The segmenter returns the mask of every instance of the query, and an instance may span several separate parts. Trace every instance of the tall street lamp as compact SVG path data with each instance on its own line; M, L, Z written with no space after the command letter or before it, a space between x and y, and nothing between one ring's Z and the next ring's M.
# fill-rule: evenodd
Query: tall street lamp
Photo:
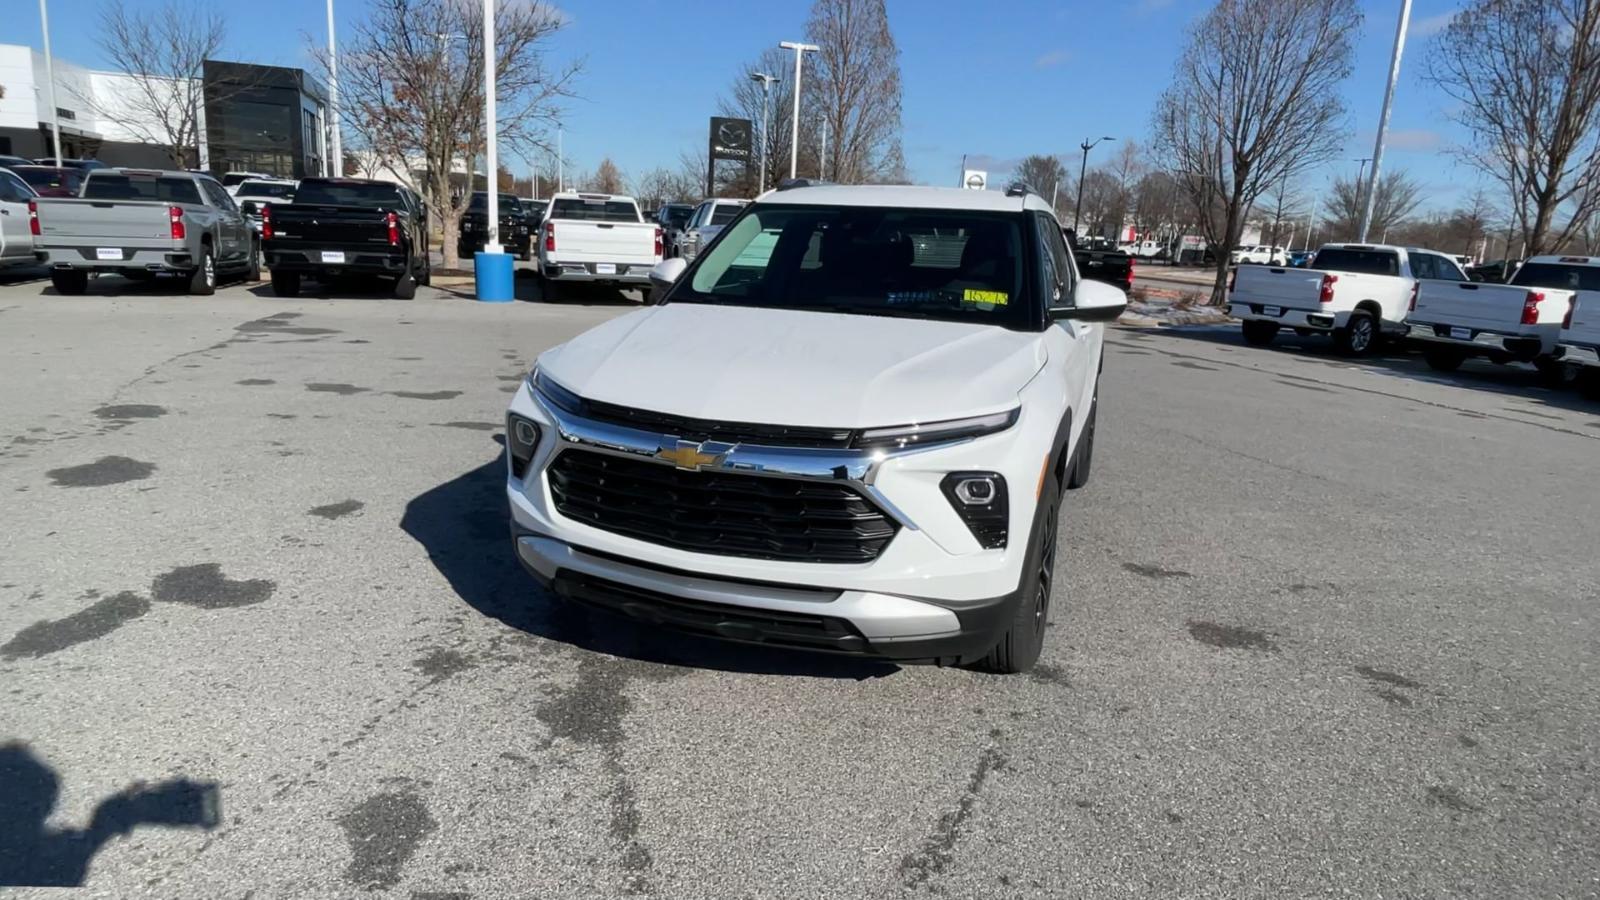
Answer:
M47 99L50 106L49 115L53 133L56 168L62 168L62 155L58 108L56 99L53 69L53 60L50 41L46 0L40 0L40 10L47 85Z
M329 73L330 77L329 90L328 122L331 135L331 158L325 167L329 176L338 177L343 175L342 147L338 106L338 76L337 55L335 35L334 0L327 0L327 14Z
M790 177L794 178L796 174L798 153L798 125L801 90L802 57L805 52L817 52L820 48L816 45L784 41L779 44L780 48L795 51L795 75L793 87L794 93L792 131L791 164Z
M758 194L764 193L764 180L766 167L768 163L768 126L770 91L772 84L780 80L776 77L769 74L752 72L750 76L753 80L761 82L763 90L763 103L761 133L761 145L760 168L758 179Z
M486 167L488 171L487 197L487 218L489 239L484 248L484 253L499 254L504 252L499 240L499 210L497 177L498 167L496 95L495 0L484 0L484 69L486 148Z
M1082 152L1082 160L1074 216L1074 235L1078 234L1081 228L1081 223L1080 219L1088 152L1101 142L1117 140L1111 136L1105 136L1091 142L1086 139L1079 145Z
M1400 71L1401 59L1406 37L1412 0L1402 0L1392 57L1389 78L1380 115L1380 121L1375 141L1371 180L1372 188L1368 191L1362 211L1357 241L1364 243L1367 241L1369 229L1374 212L1376 188L1379 176L1393 98Z

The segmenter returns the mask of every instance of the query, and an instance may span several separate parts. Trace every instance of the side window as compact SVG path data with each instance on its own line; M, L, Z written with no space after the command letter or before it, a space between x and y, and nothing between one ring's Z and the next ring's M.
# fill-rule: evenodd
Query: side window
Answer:
M22 203L32 199L33 193L18 177L8 172L2 172L0 176L0 201Z
M1415 253L1409 256L1413 278L1424 279L1436 279L1440 277L1436 272L1435 259L1431 254Z
M1048 305L1059 305L1070 302L1073 287L1072 278L1072 266L1062 231L1054 218L1042 213L1035 213L1035 222L1041 241L1041 262L1044 275L1042 291ZM1058 287L1061 294L1056 295Z
M1436 277L1440 279L1460 282L1464 282L1469 280L1456 261L1445 257L1436 257L1435 261L1436 267Z
M199 184L209 203L222 211L236 211L231 199L227 194L226 191L214 182L210 181L200 181Z

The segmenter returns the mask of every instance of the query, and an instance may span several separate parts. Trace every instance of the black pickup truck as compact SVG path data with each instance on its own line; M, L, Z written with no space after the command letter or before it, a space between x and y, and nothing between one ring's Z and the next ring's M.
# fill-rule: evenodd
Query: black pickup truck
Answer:
M261 208L263 250L275 295L297 296L303 276L326 281L342 275L369 275L395 278L394 296L407 300L414 296L416 285L430 283L429 242L426 210L417 194L394 182L340 178L308 178L301 181L292 204L270 204Z
M538 221L515 195L500 193L499 198L500 242L506 251L525 261L531 260L533 233ZM487 242L487 193L480 191L473 194L461 219L457 249L458 256L467 257L483 248Z
M1135 264L1133 256L1117 248L1115 244L1103 238L1078 237L1071 228L1063 229L1068 244L1072 249L1079 272L1082 277L1111 284L1125 291L1131 290L1134 282Z

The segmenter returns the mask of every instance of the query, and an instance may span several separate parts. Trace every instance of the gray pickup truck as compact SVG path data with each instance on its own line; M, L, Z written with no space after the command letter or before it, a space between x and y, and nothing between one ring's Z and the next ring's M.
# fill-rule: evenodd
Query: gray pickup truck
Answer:
M227 191L208 175L187 172L105 168L90 172L76 198L37 198L29 204L34 221L35 256L50 269L53 284L60 294L83 294L92 272L112 272L134 280L147 280L168 272L185 276L189 294L212 294L220 271L256 281L260 276L260 247L256 235Z

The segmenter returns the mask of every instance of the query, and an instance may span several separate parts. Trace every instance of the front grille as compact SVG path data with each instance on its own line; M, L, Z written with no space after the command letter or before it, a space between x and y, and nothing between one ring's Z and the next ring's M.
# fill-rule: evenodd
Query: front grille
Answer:
M780 447L813 447L844 448L850 445L852 437L851 429L724 422L689 418L585 399L583 415L597 420L697 442L709 441L732 444L744 443Z
M849 621L838 617L785 612L707 602L674 596L580 573L563 570L553 579L552 588L558 595L618 612L640 621L693 633L740 641L798 648L842 652L863 652L867 647L867 641Z
M861 563L876 559L898 530L898 524L862 494L847 484L785 479L724 472L687 471L666 464L571 449L559 454L546 472L557 509L567 517L619 535L684 550L721 555L800 562Z

